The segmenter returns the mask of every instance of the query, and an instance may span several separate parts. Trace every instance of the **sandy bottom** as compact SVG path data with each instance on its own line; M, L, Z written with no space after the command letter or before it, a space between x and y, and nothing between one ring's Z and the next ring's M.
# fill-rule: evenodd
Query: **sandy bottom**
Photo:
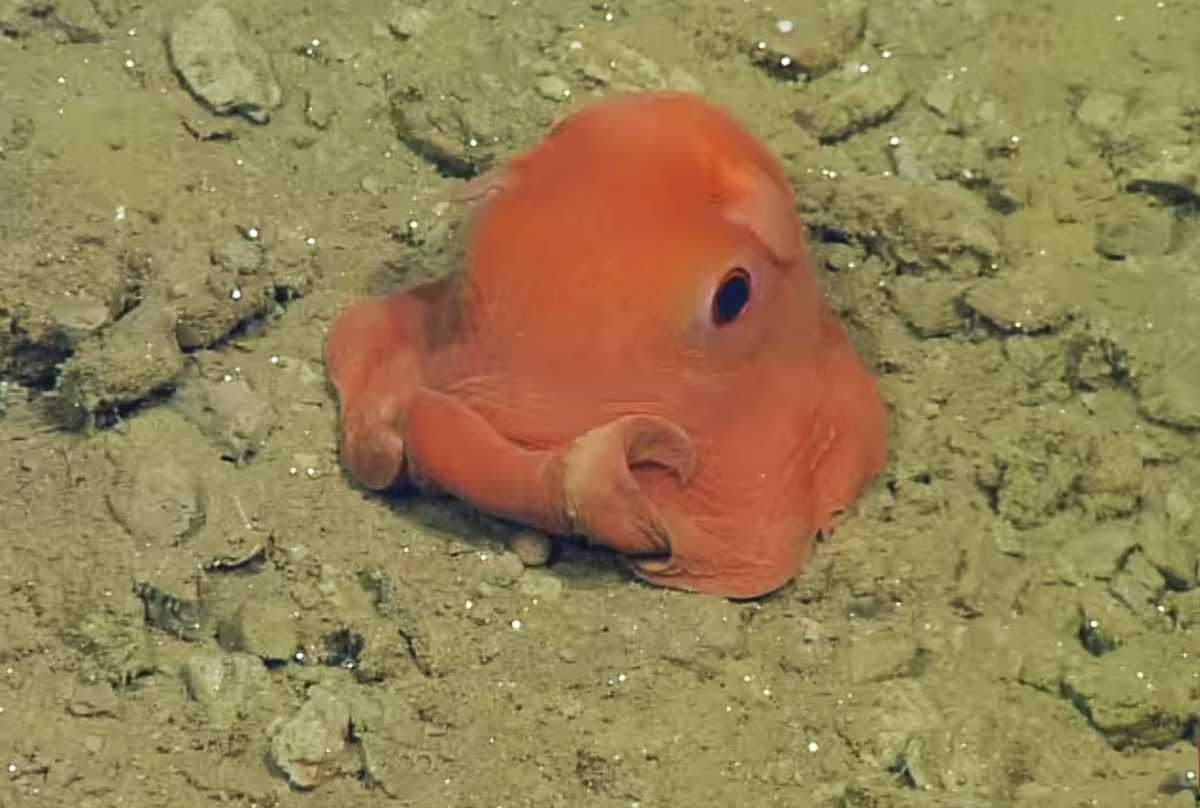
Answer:
M926 2L556 1L229 3L239 18L179 0L0 0L0 805L624 806L1193 806L1200 696L1200 18L1194 2ZM793 179L824 284L878 373L892 415L889 467L794 584L755 603L667 592L632 581L611 555L565 542L545 567L526 568L510 546L515 531L444 498L366 496L341 473L321 346L330 320L350 301L452 270L461 215L438 204L448 189L534 141L570 106L612 89L699 89L730 108L780 155Z

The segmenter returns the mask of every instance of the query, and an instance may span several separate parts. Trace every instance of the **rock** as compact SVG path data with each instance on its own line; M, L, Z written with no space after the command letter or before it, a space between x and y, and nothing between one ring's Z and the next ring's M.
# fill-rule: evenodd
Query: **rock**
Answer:
M1025 334L1013 334L1002 342L1002 352L1012 365L1022 372L1031 390L1039 390L1043 396L1055 401L1065 401L1071 398L1072 392L1065 382L1067 365L1067 359L1060 345L1055 341Z
M305 88L305 95L304 116L307 123L319 130L324 130L329 128L338 115L337 97L330 87L322 85Z
M27 116L15 116L10 119L6 119L7 110L0 112L0 156L10 153L14 153L23 150L32 142L36 129L33 119Z
M385 189L383 182L377 177L373 175L368 175L360 179L359 186L363 191L374 196L380 195Z
M945 336L962 330L964 325L959 303L962 293L962 285L953 282L936 279L928 279L903 274L887 285L894 299L898 313L917 335L924 338Z
M259 659L249 654L201 651L186 657L179 670L189 697L204 709L209 720L218 726L227 726L247 714L266 690L268 685L266 670Z
M207 511L207 497L199 477L189 469L169 458L156 458L140 462L131 478L122 479L117 487L107 495L109 505L116 520L133 537L142 542L164 542L173 544L185 540L195 534L205 523Z
M874 686L865 688L863 694L855 690L855 702L862 701L853 710L847 710L839 726L839 735L866 759L876 761L881 768L910 759L921 762L923 771L933 772L946 771L952 767L948 758L952 745L936 743L935 739L944 736L949 719L916 679L902 678L883 681ZM918 753L918 746L925 747L925 753ZM963 771L954 765L954 771Z
M222 621L218 629L218 639L222 647L231 651L242 651L253 655L267 662L277 663L292 660L300 644L298 632L290 607L278 601L251 599L242 604L233 615Z
M230 240L212 251L211 258L213 265L223 270L226 277L244 277L259 274L264 267L263 247L261 242L246 238ZM228 287L221 285L218 291L224 292Z
M197 600L185 599L147 582L137 582L134 587L134 592L143 603L145 623L170 635L189 642L196 642L211 638L213 620L204 603Z
M1145 557L1157 572L1165 579L1170 590L1189 590L1200 585L1200 532L1196 531L1189 511L1182 509L1178 492L1169 492L1165 497L1157 496L1148 498L1142 521L1136 528L1139 545Z
M92 718L102 717L111 718L119 717L121 705L112 687L108 683L101 684L80 684L76 686L67 702L66 709L72 715L77 717Z
M999 442L994 449L991 468L982 467L976 471L979 485L996 493L996 512L1006 523L1019 530L1026 530L1037 527L1064 507L1077 483L1080 461L1079 452L1070 439L1054 433L1023 435L1014 440Z
M238 114L255 123L265 124L269 121L271 111L280 105L282 92L273 72L269 56L259 43L246 31L220 3L214 0L175 20L168 35L169 54L172 64L189 90L217 114Z
M56 324L59 331L70 345L77 345L88 337L104 328L112 322L112 313L108 304L87 294L65 295L52 304L46 314Z
M1100 138L1111 139L1116 137L1118 127L1125 123L1128 113L1128 105L1125 97L1117 93L1102 91L1093 91L1086 96L1076 109L1075 114L1076 120L1092 134Z
M714 599L669 598L665 604L665 619L662 624L662 637L650 646L657 648L662 659L689 669L702 678L708 678L716 674L718 661L743 657L746 647L745 625L740 607L730 602Z
M538 531L528 530L519 533L510 540L509 545L511 550L525 567L538 567L546 565L550 557L553 545L551 539L546 535Z
M75 354L61 364L57 387L58 401L53 410L65 424L78 428L95 422L98 417L114 417L118 411L172 389L183 368L183 356L175 337L175 313L169 308L145 303L109 327L82 341Z
M480 573L482 581L490 585L500 587L509 587L519 579L525 570L524 565L516 554L506 552L492 555L484 562Z
M1191 748L1188 744L1189 755L1185 766L1167 774L1160 782L1157 791L1161 796L1155 800L1156 804L1160 803L1167 808L1194 808L1198 791L1198 787L1196 782L1197 774L1190 759ZM1043 805L1045 801L1038 801L1036 805ZM1184 744L1175 744L1179 746Z
M1126 522L1101 522L1097 525L1074 534L1062 544L1054 554L1054 572L1062 581L1080 585L1094 579L1108 580L1126 553L1138 543L1138 535L1130 530Z
M1165 511L1168 521L1182 530L1188 527L1192 520L1195 510L1191 502L1180 486L1171 488L1166 494L1164 503Z
M1095 249L1107 258L1120 259L1128 257L1154 257L1164 255L1170 247L1172 237L1173 217L1167 208L1151 206L1136 197L1123 196L1111 207L1097 224L1096 230Z
M941 76L930 84L925 93L922 100L928 108L944 118L949 118L954 110L962 82L956 81L951 76Z
M1108 593L1095 586L1080 586L1080 593L1078 602L1079 616L1078 636L1084 648L1092 655L1097 657L1109 654L1145 633L1145 624L1123 604Z
M580 83L590 86L601 86L613 91L672 90L703 92L703 84L694 76L679 66L665 66L629 46L620 31L609 26L596 26L581 30L573 27L564 33L560 46L568 56L567 62L574 70Z
M1107 519L1128 516L1137 511L1141 499L1144 474L1141 451L1132 440L1121 435L1110 435L1094 439L1090 443L1084 465L1077 482L1079 498L1084 510L1097 519Z
M1160 598L1165 588L1164 577L1142 552L1133 552L1126 558L1109 583L1109 592L1136 615L1152 614L1155 605Z
M972 278L993 270L999 260L1000 242L987 223L992 216L976 195L952 182L925 183L894 177L855 177L832 183L820 177L801 175L794 178L798 183L797 209L810 226L828 227L870 247L875 252L906 270L922 274L937 270Z
M350 727L350 707L325 687L315 686L309 690L306 702L294 716L278 725L271 739L269 751L270 762L298 789L311 789L342 773L349 773L357 769L347 755L347 740Z
M561 595L564 588L562 580L551 573L541 569L532 569L526 571L519 582L519 590L526 596L542 601L550 601L558 599Z
M1092 724L1117 749L1132 747L1163 747L1182 737L1190 717L1194 716L1195 702L1191 692L1194 661L1180 656L1173 643L1160 652L1142 643L1132 642L1063 677L1062 691L1088 718Z
M401 579L393 579L380 569L368 569L360 573L358 577L360 584L371 597L378 615L388 621L403 640L401 644L406 659L426 676L439 675L443 668L443 645L427 617L430 610L416 587Z
M193 378L180 387L177 397L177 405L184 416L196 425L219 450L222 458L240 465L250 460L265 446L267 438L275 427L276 415L268 400L251 388L244 378L233 378L228 381Z
M424 33L430 26L436 17L433 11L405 2L393 2L389 12L388 29L393 35L402 40L406 40Z
M1129 351L1125 344L1125 337L1115 332L1109 324L1085 319L1082 328L1069 337L1066 344L1067 380L1074 389L1085 392L1098 390L1113 385L1128 374Z
M439 171L451 176L465 178L476 176L495 163L498 157L497 143L510 142L517 137L510 122L503 120L502 111L492 102L470 103L471 97L460 97L458 90L448 98L432 89L427 93L396 92L390 98L390 114L399 140L415 153L434 165ZM474 87L477 98L483 98L483 88ZM517 120L528 116L527 110Z
M1138 386L1138 399L1141 412L1150 419L1174 427L1193 430L1200 429L1200 355L1193 351L1180 351L1178 361L1161 368L1147 376Z
M1007 273L998 277L985 279L972 286L963 298L964 304L992 325L1005 332L1032 334L1055 331L1065 323L1071 313L1069 307L1041 282L1040 274L1032 270Z
M751 53L753 62L770 73L789 77L804 76L812 78L824 75L844 63L862 40L867 26L868 5L860 0L832 3L802 3L789 7L790 31L769 34Z
M5 245L4 268L0 275L0 363L0 377L42 390L55 384L60 364L86 342L131 314L144 302L147 273L141 254L136 251L123 252L115 261L104 236L97 233L78 233L67 244L56 238L9 239ZM6 140L0 138L0 160L4 157ZM19 193L9 200L20 207L22 198ZM0 109L0 134L3 130L5 109Z
M546 99L559 102L568 100L570 96L570 85L559 76L551 75L537 77L534 85L540 95Z
M1194 588L1186 592L1167 592L1164 598L1164 607L1175 623L1180 629L1186 632L1192 632L1200 630L1200 588Z
M266 316L279 308L280 301L301 296L311 279L307 271L312 267L284 267L278 275L273 270L273 264L263 243L247 237L233 239L211 250L207 270L190 271L185 279L171 288L172 301L178 309L176 332L178 343L186 350L208 347L224 339L234 330ZM286 277L281 272L287 269L293 269Z
M815 82L810 91L826 95L820 101L811 102L795 114L797 121L825 144L844 139L887 120L901 107L908 95L907 89L895 70L878 75L856 76L848 84L840 78L828 77ZM827 84L832 87L819 86Z

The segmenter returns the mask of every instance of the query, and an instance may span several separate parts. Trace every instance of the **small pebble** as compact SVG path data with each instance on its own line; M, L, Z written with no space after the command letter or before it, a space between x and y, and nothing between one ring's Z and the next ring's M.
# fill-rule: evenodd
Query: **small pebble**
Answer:
M551 551L551 541L545 534L535 531L526 531L514 536L510 543L510 549L526 567L538 567L543 566L548 562Z
M542 569L530 569L519 579L519 588L522 593L533 600L535 604L540 601L554 601L562 595L564 587L562 580L552 573Z
M535 89L544 97L551 100L562 100L570 96L570 92L569 85L562 79L556 76L548 75L538 79L535 84Z

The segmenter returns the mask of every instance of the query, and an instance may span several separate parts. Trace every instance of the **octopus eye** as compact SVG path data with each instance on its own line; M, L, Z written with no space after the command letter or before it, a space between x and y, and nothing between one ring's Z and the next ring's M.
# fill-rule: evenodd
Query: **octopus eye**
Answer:
M726 325L737 319L745 309L750 300L751 288L750 274L744 269L736 266L724 276L717 288L712 299L711 310L712 322L718 327Z

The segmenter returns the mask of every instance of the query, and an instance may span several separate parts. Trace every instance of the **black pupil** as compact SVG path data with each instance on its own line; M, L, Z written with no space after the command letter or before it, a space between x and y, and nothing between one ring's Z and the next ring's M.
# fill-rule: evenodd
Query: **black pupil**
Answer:
M712 306L712 318L715 325L722 326L734 321L744 310L749 301L751 289L749 275L744 269L736 268L729 272L721 282L713 297Z

